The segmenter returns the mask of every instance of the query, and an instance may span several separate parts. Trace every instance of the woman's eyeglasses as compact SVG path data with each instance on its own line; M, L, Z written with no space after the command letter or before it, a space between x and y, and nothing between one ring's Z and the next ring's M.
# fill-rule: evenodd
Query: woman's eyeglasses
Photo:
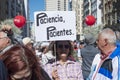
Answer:
M68 49L70 46L68 45L58 45L57 47L61 49L64 48Z

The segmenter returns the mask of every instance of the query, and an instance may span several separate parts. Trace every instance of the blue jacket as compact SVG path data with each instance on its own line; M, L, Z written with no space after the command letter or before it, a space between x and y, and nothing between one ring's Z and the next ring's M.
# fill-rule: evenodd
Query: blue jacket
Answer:
M93 61L92 65L92 69L90 74L88 80L120 80L120 45L117 45L117 47L106 60L102 61L100 57L102 56L99 54L96 55Z

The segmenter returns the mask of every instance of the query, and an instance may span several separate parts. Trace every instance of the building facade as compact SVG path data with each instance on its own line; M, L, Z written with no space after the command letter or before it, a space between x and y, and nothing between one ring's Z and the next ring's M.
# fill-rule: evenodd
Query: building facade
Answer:
M5 20L8 19L12 19L16 16L19 15L23 15L26 19L26 25L23 26L26 26L22 28L22 34L21 34L23 37L28 36L30 36L30 25L29 21L30 23L29 16L29 0L0 0L0 22Z
M23 37L27 37L26 36L30 37L31 35L31 29L30 31L31 27L30 29L31 20L30 22L30 18L29 14L30 16L29 7L29 0L23 0L24 5L23 3L24 9L23 11L25 11L24 14L26 18L26 23L25 28L24 26L22 30L24 31L22 33Z
M14 18L15 16L20 14L24 15L25 10L24 12L24 6L21 4L23 4L23 0L6 0L2 1L4 0L0 0L0 21L2 21L6 19Z
M100 8L99 7L101 3L100 0L84 0L83 3L83 15L84 13L83 17L83 21L85 19L87 15L93 15L96 19L96 23L92 26L95 27L93 26L97 26L101 24L102 24L101 16L102 17L101 15L102 13ZM83 27L87 27L89 26L85 24L87 23L83 22Z
M76 35L78 40L79 38L80 40L80 36L82 33L82 20L83 10L82 12L83 8L82 6L83 4L83 0L46 0L45 4L46 2L46 11L75 11L76 15L75 13L76 17L76 32L77 30L76 34L78 35Z
M102 21L105 27L106 26L110 26L114 25L115 27L115 25L120 26L120 7L119 9L120 0L101 0L101 6L100 7L102 11Z
M82 21L83 13L83 0L72 0L72 11L75 11L76 13L76 30L77 34L76 32L77 36L77 40L80 40L83 33L82 31L83 27L82 28L83 24L82 26L83 20Z
M45 5L46 11L68 11L69 9L68 1L70 0L45 0Z

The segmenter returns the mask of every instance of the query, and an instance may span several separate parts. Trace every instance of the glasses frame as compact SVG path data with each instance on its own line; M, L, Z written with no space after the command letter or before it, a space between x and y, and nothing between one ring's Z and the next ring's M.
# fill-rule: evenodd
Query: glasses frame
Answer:
M65 45L60 44L56 46L58 47L56 48L64 49L62 48L69 49L70 47L70 45L66 44L67 45L63 44Z

